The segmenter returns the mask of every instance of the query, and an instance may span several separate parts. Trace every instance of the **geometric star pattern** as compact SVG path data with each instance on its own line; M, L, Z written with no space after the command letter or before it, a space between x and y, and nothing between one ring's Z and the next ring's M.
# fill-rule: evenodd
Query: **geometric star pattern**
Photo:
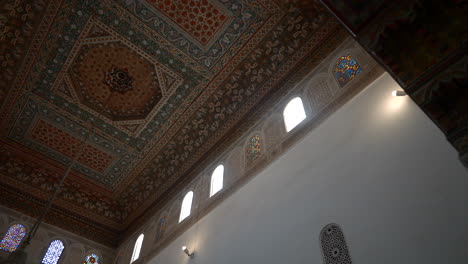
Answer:
M7 1L0 11L6 20L5 41L0 42L0 50L15 51L6 53L0 77L0 172L2 196L0 202L29 215L46 200L78 149L82 148L84 154L78 157L56 202L56 208L45 221L101 243L114 246L120 233L153 204L164 201L169 190L176 193L177 183L190 176L190 168L207 157L211 150L226 147L224 139L240 137L240 133L231 133L234 127L244 131L253 123L241 121L250 115L263 100L279 89L292 89L282 85L291 74L310 72L300 62L311 60L318 63L343 39L344 32L332 16L316 1L310 2L307 14L285 1L251 0L199 0L153 0L49 1L45 4L35 4L34 0ZM22 10L19 17L12 9Z

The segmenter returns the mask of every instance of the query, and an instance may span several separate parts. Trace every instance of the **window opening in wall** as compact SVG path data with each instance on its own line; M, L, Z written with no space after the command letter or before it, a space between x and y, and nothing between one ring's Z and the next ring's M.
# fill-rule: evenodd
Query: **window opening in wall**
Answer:
M288 132L292 130L306 118L306 115L303 103L300 97L296 97L291 100L286 106L284 110L283 114L286 130Z
M10 226L8 230L0 243L0 249L4 250L8 252L12 252L16 250L25 236L26 234L26 229L23 225L19 224L15 224L15 225Z
M179 221L179 223L189 216L190 216L192 203L193 197L193 192L191 191L189 191L185 196L182 203L180 216Z
M248 164L254 161L260 156L261 152L261 139L259 135L254 135L254 136L250 138L247 144L246 149L246 159Z
M345 85L357 76L361 72L361 68L360 66L354 58L350 55L345 55L347 56L343 56L338 59L335 65L334 74L335 72L335 77L338 81L341 87L345 86Z
M100 264L99 259L99 257L95 254L94 253L87 256L84 264Z
M222 165L218 165L212 174L211 181L210 193L210 197L217 193L218 192L223 188L223 184L224 166Z
M351 258L348 249L347 245L345 241L343 232L339 226L333 223L328 225L323 228L320 234L320 238L321 246L325 264L334 264L338 263L343 264L352 264Z
M165 230L167 225L166 221L166 217L161 217L158 224L158 229L157 229L155 241L158 241L162 239L164 235Z
M136 241L135 244L130 263L132 263L138 259L139 257L143 242L144 236L144 234L140 234L140 235Z
M44 255L43 259L41 263L44 264L57 264L63 251L64 247L64 245L62 241L58 240L53 240L50 244L45 255Z

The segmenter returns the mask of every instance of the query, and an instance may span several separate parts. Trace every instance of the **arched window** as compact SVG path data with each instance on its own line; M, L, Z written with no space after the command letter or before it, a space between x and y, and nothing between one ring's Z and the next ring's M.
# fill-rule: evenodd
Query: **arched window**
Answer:
M91 254L86 257L85 264L97 264L101 263L99 262L99 258L96 254L92 253L94 254Z
M23 238L25 237L26 233L26 229L23 225L19 224L15 224L15 225L10 226L8 230L0 243L0 249L2 249L6 251L11 252L15 251L20 244Z
M166 218L167 217L161 217L158 224L156 235L155 241L161 240L164 235L165 230L167 225Z
M250 138L247 144L246 149L246 157L247 163L249 163L255 160L260 156L261 152L261 141L260 136L256 135L254 135L254 136Z
M218 165L212 174L211 178L210 197L217 193L219 191L223 188L223 184L224 166L222 165Z
M339 226L333 223L328 225L323 228L320 234L320 238L321 246L325 264L332 264L336 263L345 264L352 264L351 258L348 249L344 236L343 232Z
M135 244L134 249L132 255L131 262L129 263L132 263L138 259L139 257L143 242L144 236L144 234L140 234L140 235L136 241Z
M354 58L350 55L346 55L339 58L335 65L334 71L335 75L335 77L338 81L341 87L345 86L348 82L355 78L361 71L361 69L359 65Z
M179 223L189 216L190 216L192 203L193 197L193 192L191 191L189 191L185 196L182 203L180 216L179 221Z
M303 121L306 117L306 115L302 101L300 97L296 97L291 100L286 106L284 110L283 114L286 130L288 132L290 131Z
M59 260L64 248L64 243L60 240L55 240L50 243L50 244L45 255L44 256L41 263L44 264L57 264Z

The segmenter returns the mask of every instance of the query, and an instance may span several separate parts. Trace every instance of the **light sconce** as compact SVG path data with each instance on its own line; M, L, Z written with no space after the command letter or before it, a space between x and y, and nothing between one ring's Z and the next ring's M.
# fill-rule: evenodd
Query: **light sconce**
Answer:
M194 254L193 251L191 254L190 252L186 246L182 246L182 250L185 254L191 258L193 258Z
M392 96L405 96L407 95L405 91L399 90L394 90L396 91L392 91Z

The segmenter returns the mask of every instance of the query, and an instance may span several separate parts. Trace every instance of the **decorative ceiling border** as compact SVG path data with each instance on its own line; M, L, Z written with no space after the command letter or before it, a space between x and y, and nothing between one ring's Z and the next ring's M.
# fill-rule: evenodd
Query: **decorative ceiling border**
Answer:
M308 94L313 88L310 81L318 80L320 76L315 69L306 67L310 61L303 62L303 68L282 83L286 86L295 88L278 91L267 100L273 100L272 104L264 103L260 108L255 110L253 115L245 117L245 122L255 123L246 131L239 127L238 132L244 135L236 139L230 138L222 143L227 145L225 149L218 149L210 153L218 153L207 158L194 169L192 179L188 180L180 190L166 202L165 206L147 212L145 216L132 223L131 228L127 230L123 237L119 249L121 256L128 256L127 250L131 250L135 237L142 233L149 236L146 246L150 248L146 256L140 256L139 263L147 263L163 249L217 206L250 180L261 171L296 144L322 122L343 105L374 81L385 72L381 67L359 48L354 47L353 50L359 52L360 58L366 60L365 72L339 92L323 100L330 100L319 111L312 114L311 101L313 97ZM284 106L294 95L303 97L305 107L312 116L308 118L290 133L282 132L280 139L276 139L275 144L267 145L263 155L251 165L241 164L246 170L238 169L234 179L225 179L228 183L219 194L209 198L200 192L208 193L211 173L215 166L221 162L226 166L224 162L231 163L225 160L231 160L232 156L226 153L232 152L239 148L242 156L244 148L237 147L244 144L248 137L244 136L259 133L274 116L279 116ZM192 190L203 198L195 199L192 209L192 216L181 223L173 221L165 229L167 234L159 241L153 239L155 229L160 217L165 216L167 221L175 220L178 215L182 198L187 190ZM275 125L283 126L281 118L273 118ZM345 48L335 51L331 57L336 57L336 54L346 52ZM348 39L346 47L353 46L354 42ZM312 72L305 80L304 73ZM277 96L281 100L274 100ZM333 64L335 60L328 62ZM121 261L126 262L125 257Z

